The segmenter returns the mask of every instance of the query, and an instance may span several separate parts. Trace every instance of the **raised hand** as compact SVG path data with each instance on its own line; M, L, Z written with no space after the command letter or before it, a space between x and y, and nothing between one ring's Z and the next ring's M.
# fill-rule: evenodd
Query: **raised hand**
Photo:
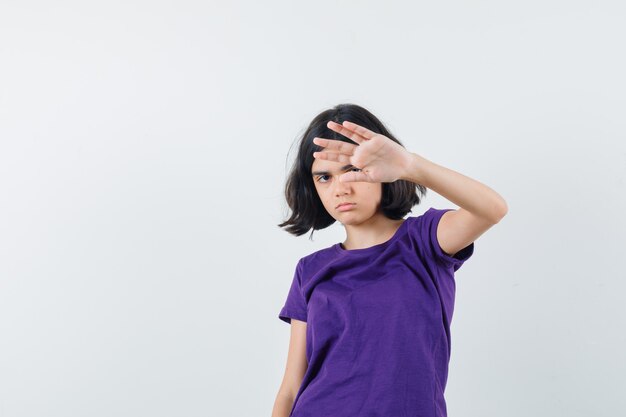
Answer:
M344 163L349 163L362 171L358 172L348 172L341 175L338 179L343 182L354 182L354 181L387 183L402 179L405 175L414 155L399 144L384 135L373 132L366 128L351 122L344 121L342 125L329 120L327 127L357 143L357 145L341 141L315 137L312 142L326 149L322 151L313 153L313 157Z

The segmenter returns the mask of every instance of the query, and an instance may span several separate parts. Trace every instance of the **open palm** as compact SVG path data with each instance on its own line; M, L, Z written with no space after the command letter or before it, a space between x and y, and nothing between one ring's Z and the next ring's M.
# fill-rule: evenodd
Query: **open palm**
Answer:
M412 155L402 146L384 135L373 132L366 128L351 122L345 121L341 125L330 120L327 124L328 128L354 141L357 145L341 141L315 137L312 142L325 148L322 152L314 152L313 156L317 158L351 164L362 171L358 172L347 172L339 177L341 182L352 182L356 181L389 183L401 179L405 173Z

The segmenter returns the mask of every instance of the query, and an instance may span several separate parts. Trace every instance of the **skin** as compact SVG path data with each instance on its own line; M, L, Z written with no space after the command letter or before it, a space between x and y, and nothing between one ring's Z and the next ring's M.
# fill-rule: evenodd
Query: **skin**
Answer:
M437 164L415 153L410 152L402 146L385 136L371 131L365 127L346 121L341 124L329 121L328 128L352 140L355 144L323 138L314 138L312 142L324 148L322 152L314 152L313 171L324 169L333 172L332 180L328 185L315 182L321 200L331 216L344 224L347 234L345 249L368 247L388 240L402 223L383 218L378 210L383 182L391 182L401 179L421 184L460 206L457 210L448 211L442 216L438 226L437 237L443 252L452 255L466 247L503 218L509 210L505 200L491 188L460 173ZM355 209L339 213L335 207L340 201L354 201L358 204ZM350 164L357 168L344 173L337 172L338 167Z
M404 220L391 220L384 216L380 210L382 197L382 183L372 182L354 182L340 181L340 177L347 172L360 172L358 168L349 168L343 171L340 169L346 164L320 159L315 159L312 168L312 172L328 170L329 174L319 175L312 174L316 190L325 208L331 216L344 225L347 236L346 240L342 243L343 247L348 250L368 247L384 242L392 237ZM351 202L356 204L350 211L340 211L336 206L342 202Z

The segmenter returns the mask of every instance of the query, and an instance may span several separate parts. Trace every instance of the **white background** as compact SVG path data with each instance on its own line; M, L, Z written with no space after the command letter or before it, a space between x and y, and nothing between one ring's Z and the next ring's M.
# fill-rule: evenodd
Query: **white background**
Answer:
M475 242L475 255L458 271L452 352L446 396L449 417L615 416L624 410L626 332L624 255L626 152L626 5L617 1L294 2L118 1L2 1L0 12L0 417L43 416L269 416L284 371L290 327L278 319L298 258L345 239L341 224L297 238L276 227L288 214L282 190L298 137L316 114L341 102L363 105L378 116L409 150L486 184L506 198L509 215ZM433 208L457 207L432 191L411 216Z

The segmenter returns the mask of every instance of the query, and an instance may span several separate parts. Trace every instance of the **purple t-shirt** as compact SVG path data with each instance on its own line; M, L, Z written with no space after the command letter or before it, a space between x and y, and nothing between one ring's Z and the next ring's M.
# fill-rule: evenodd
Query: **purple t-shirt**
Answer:
M304 257L298 261L288 295L278 317L289 324L293 318L307 322L306 345L307 369L290 413L290 417L443 417L447 415L444 395L451 349L450 325L454 308L455 288L454 273L474 252L474 241L452 257L443 252L436 238L437 225L443 213L453 209L436 209L431 207L423 215L406 218L394 235L386 242L363 249L346 250L338 243Z

